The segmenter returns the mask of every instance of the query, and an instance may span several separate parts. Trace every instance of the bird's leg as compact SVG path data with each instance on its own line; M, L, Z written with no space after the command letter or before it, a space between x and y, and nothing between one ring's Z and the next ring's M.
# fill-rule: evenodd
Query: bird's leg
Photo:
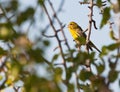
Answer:
M81 49L81 45L76 44L77 49L80 53Z

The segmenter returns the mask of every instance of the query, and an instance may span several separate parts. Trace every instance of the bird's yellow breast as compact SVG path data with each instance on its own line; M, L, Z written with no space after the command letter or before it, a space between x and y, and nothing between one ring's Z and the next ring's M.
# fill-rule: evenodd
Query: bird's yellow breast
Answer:
M69 30L74 40L78 38L79 36L79 34L74 30L69 28Z

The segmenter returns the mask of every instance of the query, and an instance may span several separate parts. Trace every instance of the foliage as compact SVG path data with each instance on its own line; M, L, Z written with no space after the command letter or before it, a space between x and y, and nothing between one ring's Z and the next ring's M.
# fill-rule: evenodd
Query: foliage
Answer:
M117 70L117 66L120 56L120 41L119 43L120 38L115 37L114 31L110 29L110 36L115 42L107 46L102 46L102 51L99 56L94 52L76 51L76 49L71 49L68 42L64 32L64 26L60 20L58 16L62 9L65 0L62 0L58 9L54 9L54 4L49 0L46 1L42 0L36 0L36 6L25 6L20 3L20 0L10 0L6 2L0 2L0 8L2 12L0 15L0 41L5 44L5 47L0 47L0 59L1 57L0 66L0 92L4 91L6 88L10 87L17 92L60 92L64 91L69 92L75 92L76 90L86 92L112 92L112 88L109 87L116 81L120 79L119 76L119 70ZM116 13L120 12L120 0L116 7L110 0L107 3L111 4L111 6L103 7L106 5L106 1L102 3L102 0L95 0L95 5L100 9L104 7L102 14L102 18L100 28L103 28L108 22L112 16L110 12L112 11ZM53 51L50 51L50 53L47 53L50 48L52 43L50 38L56 40L56 46ZM45 29L44 30L41 21L44 22L44 17L46 16L48 17L47 24L49 21L49 25L45 25ZM54 34L46 35L46 34L50 27L51 27ZM109 70L104 77L102 73L106 72L106 63L108 64ZM50 17L49 11L51 9L54 15ZM90 4L86 3L91 0L82 0L85 2L82 4ZM48 9L47 8L47 4L49 4L51 8ZM61 28L57 29L56 24ZM91 66L95 66L93 71L92 69ZM32 35L36 32L40 34ZM51 59L47 56L52 55ZM94 25L94 27L96 22L92 21ZM61 39L61 37L59 33L63 34ZM42 17L40 14L46 15ZM113 53L117 50L117 54ZM97 72L95 75L94 70ZM20 8L24 6L24 9ZM23 83L19 83L20 80ZM118 86L120 86L120 80ZM41 23L39 25L38 21ZM28 25L28 28L25 27Z

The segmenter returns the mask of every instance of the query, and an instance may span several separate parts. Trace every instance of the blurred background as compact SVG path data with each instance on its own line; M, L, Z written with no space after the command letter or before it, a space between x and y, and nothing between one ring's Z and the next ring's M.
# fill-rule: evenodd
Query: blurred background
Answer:
M74 71L68 70L70 65L71 67L71 61L76 58L71 57L71 52L78 60L77 53L78 53L75 44L72 37L69 32L67 26L69 22L73 21L77 23L81 26L83 30L87 30L89 23L89 19L88 15L90 11L87 4L79 4L84 1L86 2L90 0L0 0L0 54L1 58L0 65L0 88L1 92L68 92L89 92L84 90L93 90L94 88L88 89L83 87L82 91L78 91L76 85L76 81ZM100 0L93 0L96 5L93 9L93 19L95 22L97 29L92 26L92 32L90 38L93 43L103 52L103 46L107 46L111 44L116 42L113 37L114 33L117 38L119 35L118 30L119 32L120 21L119 23L120 18L119 14L120 10L120 0L106 0L108 1ZM103 78L103 84L105 88L103 88L104 91L100 90L96 92L118 92L120 89L119 84L120 86L119 75L119 61L115 67L115 71L114 78L107 84L109 80L110 70L113 70L113 67L109 67L111 63L107 62L116 53L113 48L111 52L107 52L107 54L103 54L103 58L106 62L102 63L103 64L102 69L100 75L97 69L98 67L93 64L91 70L92 68L92 74L98 75ZM94 57L100 62L101 61L101 57L99 57L99 53L95 51ZM88 84L90 83L85 76L84 82L81 78L79 83ZM82 69L77 66L76 71ZM81 50L83 51L86 49L82 46ZM86 54L82 57L87 57ZM55 36L56 32L58 37ZM119 47L117 44L116 49ZM73 81L70 84L69 81ZM102 14L100 13L105 10ZM112 89L114 91L109 91ZM67 65L64 63L67 62ZM47 11L46 13L45 8ZM50 15L50 20L49 18ZM103 68L104 65L104 70ZM116 71L117 68L117 73ZM67 79L68 76L68 81ZM99 85L99 80L98 83ZM91 91L92 92L96 91Z

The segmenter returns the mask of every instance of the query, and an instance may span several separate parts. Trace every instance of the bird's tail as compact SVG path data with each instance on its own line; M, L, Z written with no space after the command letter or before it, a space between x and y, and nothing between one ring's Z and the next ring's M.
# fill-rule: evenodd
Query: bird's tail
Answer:
M95 49L100 53L102 52L90 41L89 46L89 47L93 47Z

